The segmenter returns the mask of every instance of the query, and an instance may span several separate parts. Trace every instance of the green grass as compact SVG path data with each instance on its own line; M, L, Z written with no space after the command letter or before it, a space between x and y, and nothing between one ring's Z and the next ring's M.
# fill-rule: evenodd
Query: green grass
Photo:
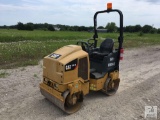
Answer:
M72 44L76 44L77 41L82 40L86 40L93 37L93 33L85 32L78 32L58 31L54 32L46 31L34 30L36 31L25 31L0 29L0 69L5 68L10 68L22 66L33 65L37 65L39 60L41 59L55 50L65 45ZM160 44L160 34L144 34L141 36L139 36L139 33L124 33L124 48L141 47L141 46L154 45ZM100 43L105 38L113 38L117 43L117 39L119 34L117 33L101 33L100 32L99 37L98 46Z
M4 29L0 29L0 42L10 42L27 41L53 41L70 40L75 40L88 39L93 37L93 33L91 32L79 32L63 31L44 31L40 30L28 31L23 30L9 29L10 30ZM114 34L115 35L113 36L112 36L113 34L109 34L108 34L108 37L111 37L115 38L119 35L118 34ZM107 36L107 34L101 33L100 36L106 38Z
M1 71L0 74L0 78L4 78L10 74L5 71Z
M4 43L0 44L0 66L3 68L8 68L18 66L36 65L37 65L39 60L43 58L45 56L57 49L65 45L69 44L73 44L77 41L64 41L60 42L46 41L41 42L33 41L26 41L24 42L18 42Z
M139 36L139 33L124 33L124 48L140 47L143 46L156 45L160 44L160 34L144 34L141 36Z
M38 78L38 75L36 74L32 75L36 78Z
M85 39L89 37L89 38L92 37L92 34L87 32L74 32L54 31L56 32L48 31L37 30L31 31L26 31L14 30L0 29L0 42L9 42L26 41L30 41L28 40L37 41L46 41L50 40L54 41L63 40L70 40Z

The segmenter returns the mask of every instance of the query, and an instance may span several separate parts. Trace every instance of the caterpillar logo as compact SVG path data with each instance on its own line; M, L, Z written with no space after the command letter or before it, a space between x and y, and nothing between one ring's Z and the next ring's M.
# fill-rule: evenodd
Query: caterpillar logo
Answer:
M73 69L75 69L77 65L77 61L79 60L76 59L72 61L65 65L65 71L75 70Z
M48 56L55 59L57 59L62 55L53 53Z

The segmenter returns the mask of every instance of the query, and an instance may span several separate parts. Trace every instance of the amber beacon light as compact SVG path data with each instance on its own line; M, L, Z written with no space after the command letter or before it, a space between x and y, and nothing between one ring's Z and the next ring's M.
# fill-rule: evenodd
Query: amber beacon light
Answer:
M107 9L112 9L112 3L107 3Z

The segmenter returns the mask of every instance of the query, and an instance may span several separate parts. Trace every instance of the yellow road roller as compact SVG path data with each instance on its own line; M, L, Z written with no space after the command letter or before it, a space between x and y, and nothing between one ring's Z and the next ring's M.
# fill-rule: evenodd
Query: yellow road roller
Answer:
M111 95L115 94L119 86L120 81L119 74L119 63L122 58L123 60L123 49L122 45L123 41L123 15L121 11L117 9L112 9L112 4L108 2L106 10L96 12L94 16L94 34L92 39L90 39L86 42L80 41L75 45L66 45L43 58L43 80L40 84L40 90L42 95L43 95L64 111L69 114L71 114L79 110L82 104L85 95L86 95L91 91L102 91L107 95ZM97 27L97 15L103 13L110 13L112 12L117 12L120 17L120 27L118 40L118 46L119 47L115 48L113 39L107 38L101 43L99 47L97 47L98 30Z

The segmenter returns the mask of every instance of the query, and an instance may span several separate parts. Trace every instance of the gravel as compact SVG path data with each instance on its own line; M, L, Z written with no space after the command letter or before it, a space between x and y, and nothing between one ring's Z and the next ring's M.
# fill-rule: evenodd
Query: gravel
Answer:
M119 89L115 95L109 97L104 94L100 92L92 92L85 96L82 108L77 112L73 114L69 115L65 114L64 112L42 96L39 90L39 84L42 80L42 61L36 66L20 67L22 68L14 69L0 70L0 72L5 72L9 74L4 78L0 78L0 119L3 120L52 120L56 119L61 120L107 120L141 120L145 119L144 112L145 114L145 106L157 106L158 108L157 119L160 120L160 72L160 46L149 46L151 47L146 47L130 49L125 50L124 60L120 62L120 78L121 80ZM146 118L150 120L156 118Z

